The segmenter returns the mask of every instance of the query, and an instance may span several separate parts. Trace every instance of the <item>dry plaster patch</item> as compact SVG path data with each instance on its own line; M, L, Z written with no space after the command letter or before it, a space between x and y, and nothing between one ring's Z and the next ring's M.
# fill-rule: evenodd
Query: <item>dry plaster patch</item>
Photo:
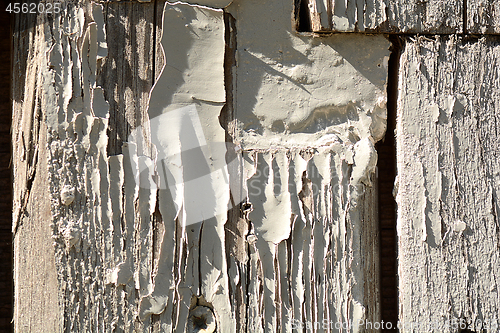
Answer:
M235 139L245 149L275 147L291 148L296 147L317 147L324 136L329 134L336 135L343 141L354 142L362 138L372 137L374 141L380 140L385 132L386 112L386 92L387 70L390 44L382 35L335 35L316 38L296 35L286 14L288 9L293 10L289 4L279 1L273 2L272 6L263 6L257 1L237 1L227 9L236 17L237 53L235 105L238 132Z

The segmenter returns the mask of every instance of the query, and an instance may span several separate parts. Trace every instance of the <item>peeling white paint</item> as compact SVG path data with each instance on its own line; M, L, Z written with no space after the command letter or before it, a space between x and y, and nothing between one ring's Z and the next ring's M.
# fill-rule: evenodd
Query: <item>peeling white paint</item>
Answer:
M291 330L293 319L345 321L378 318L378 301L365 294L365 276L377 274L374 262L363 268L362 254L376 249L373 180L377 156L373 144L384 136L386 117L386 88L388 41L382 36L333 36L322 38L297 36L291 28L292 3L280 0L267 7L255 0L234 2L227 8L236 19L237 40L234 101L236 130L234 139L241 149L226 144L226 132L220 122L229 84L223 68L226 51L224 11L206 6L227 6L229 2L187 4L179 2L165 4L160 51L165 65L149 96L148 114L136 122L118 155L109 156L109 132L117 114L111 109L113 93L100 86L102 65L107 64L112 36L107 35L105 7L96 3L84 8L68 3L64 9L66 14L56 18L46 40L50 66L43 71L44 90L53 108L46 111L54 237L64 329L71 331L139 331L155 326L157 330L183 332L192 325L195 306L208 307L215 317L207 329L217 328L217 332L236 332L236 327L251 332ZM228 232L228 224L242 224L241 257L227 256L225 246L237 237ZM187 163L187 153L197 153L206 163L205 173L200 175L201 163ZM246 207L237 220L228 210L237 207L242 194ZM236 313L233 296L241 288L243 313ZM239 157L233 166L225 159L235 151ZM129 95L123 97L122 103L131 103Z
M144 321L151 314L159 314L167 307L174 305L179 309L177 326L184 327L192 297L202 295L213 307L219 321L218 326L224 332L234 331L234 321L228 297L228 284L226 263L223 257L224 231L229 200L229 177L225 166L225 132L219 123L218 117L225 102L224 73L224 23L222 11L208 8L178 3L165 6L162 44L165 54L165 67L151 93L149 112L150 124L151 138L158 153L157 171L159 175L159 208L163 218L165 227L156 277L150 280L150 292L141 298L139 315ZM181 227L182 241L188 244L185 263L171 261L174 244L171 235L178 230L178 222ZM194 171L199 173L201 165L196 163L189 165L186 153L199 152L199 158L207 160L209 170L205 176L188 176ZM180 281L173 281L173 270L181 268ZM180 299L171 294L173 284L178 285ZM141 135L138 130L132 137ZM182 265L188 265L188 269L184 270ZM139 148L137 154L144 154ZM202 280L198 282L198 273Z
M275 147L291 148L295 147L310 148L319 146L324 135L337 135L344 141L353 141L372 136L377 142L385 131L386 106L383 102L386 98L387 61L389 53L389 43L383 36L343 35L315 38L295 35L288 19L293 7L286 1L276 1L265 5L256 0L252 1L235 1L228 9L237 20L237 56L235 105L238 133L236 140L245 149ZM256 25L264 29L255 29Z
M456 328L445 323L457 321L465 322L471 331L480 331L485 328L484 323L489 323L488 331L495 331L499 320L499 298L497 286L500 274L499 269L498 186L498 116L497 107L499 83L494 70L500 61L500 52L497 39L483 37L478 40L465 40L455 35L432 39L408 38L400 61L397 133L398 187L397 195L398 211L399 318L402 323L435 323L442 326L432 331L457 332ZM401 332L413 332L412 327L404 327Z

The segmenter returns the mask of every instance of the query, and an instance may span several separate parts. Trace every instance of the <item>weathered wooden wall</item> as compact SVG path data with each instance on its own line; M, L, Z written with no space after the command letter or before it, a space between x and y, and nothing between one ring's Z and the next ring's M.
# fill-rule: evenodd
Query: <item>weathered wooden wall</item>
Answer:
M319 32L337 31L342 32L376 32L441 34L446 33L461 33L463 29L464 0L458 0L443 1L441 0L419 1L406 0L402 1L384 0L335 0L331 1L323 0L296 0L299 7L302 2L302 10L307 12L311 23L310 31Z
M469 0L466 2L467 6L467 31L476 34L500 34L500 3L497 1L473 0Z
M253 287L256 295L262 283L264 305L262 316L265 331L288 331L299 323L304 325L325 322L335 324L361 320L380 321L378 262L378 231L375 191L368 180L360 182L356 175L364 166L369 173L370 166L361 162L362 156L373 156L365 143L378 141L383 137L385 129L387 66L389 42L381 36L341 35L318 38L295 35L289 19L294 7L290 1L236 1L227 10L235 19L237 59L234 101L236 125L234 139L251 158L249 164L257 162L257 167L248 171L249 202L254 210L248 215L256 237L256 246L249 267L262 267L263 275ZM271 188L288 177L288 190L281 184L282 197L253 193L252 183L264 183ZM260 330L259 321L252 319L249 331ZM353 144L357 161L353 163L348 157ZM270 253L263 252L266 242L270 247ZM329 325L324 330L336 330ZM258 25L267 29L254 29ZM271 207L274 199L277 207ZM255 308L259 303L247 307Z
M47 105L41 102L42 89L40 72L47 64L43 33L36 16L26 15L17 17L14 26L13 51L12 120L12 139L13 204L12 226L14 249L14 274L15 288L14 311L14 327L17 332L26 331L49 331L58 332L62 318L59 309L57 278L51 224L50 199L48 191L47 146L39 143L46 141L46 129L42 120L41 108Z
M377 156L372 144L384 135L388 42L382 37L356 36L351 43L347 37L295 37L291 39L293 3L284 1L275 4L282 16L268 38L284 42L279 49L255 58L256 53L273 45L251 36L252 7L265 14L263 3L233 3L232 17L221 10L180 4L122 2L101 4L75 1L63 3L63 15L38 15L32 22L20 21L14 62L27 77L15 79L13 117L14 167L15 307L14 322L16 331L61 332L116 331L191 332L195 305L207 306L196 311L214 311L218 332L290 331L295 326L328 320L331 324L362 320L379 321L377 212L376 191L372 184ZM240 199L221 178L211 178L212 197L201 198L224 210L199 224L191 221L197 189L183 183L181 192L170 192L160 167L173 168L177 154L165 155L173 141L185 145L183 134L169 115L194 104L208 145L226 141L249 142L240 154L243 164L221 174L239 182L248 192ZM278 136L292 128L291 142L274 149L253 144L245 131L253 109L245 100L259 100L263 96L273 103L278 118L253 124ZM293 85L308 106L302 110L283 97L279 103L265 91L285 78L281 94ZM321 70L322 55L332 55L329 61L352 79L324 87L324 83L336 74ZM360 47L373 40L375 53L368 58L355 55L344 43ZM211 150L211 164L236 152L224 146L223 155ZM251 60L262 64L242 89L246 71L253 71ZM307 136L309 143L294 149L289 143ZM346 90L346 83L357 102L334 92ZM265 103L259 102L256 113L265 112ZM306 72L311 63L315 65L314 73ZM228 206L230 193L236 201ZM322 131L326 136L314 134L315 129ZM227 123L219 124L219 114ZM330 121L323 113L335 116Z
M500 15L500 5L497 1L479 0L438 0L420 1L406 0L400 1L388 0L295 0L297 9L295 18L310 21L307 28L303 27L304 31L321 32L335 31L340 32L376 32L414 34L454 34L463 33L486 34L496 34L500 33L499 19Z
M500 83L498 73L500 44L498 37L464 38L455 36L430 38L424 37L407 38L400 64L397 134L398 179L397 186L399 250L400 320L406 325L442 325L438 327L420 327L418 331L457 332L461 328L491 332L497 332L499 323L500 234L498 193L500 189L499 165L500 149L498 131L500 122L498 110L500 100L498 93ZM403 332L418 330L409 326ZM461 320L465 325L457 327Z
M498 2L482 1L316 1L303 1L297 16L300 30L322 33L344 31L348 32L363 31L426 35L419 37L403 37L403 52L397 69L399 86L388 98L397 100L397 163L398 180L396 186L398 202L399 318L403 331L457 332L463 329L497 331L500 324L498 317L498 244L499 234L497 193L499 178L497 161L499 153L497 135L498 39L488 34L498 34Z
M64 332L115 331L192 332L198 315L205 316L207 331L228 332L291 332L293 327L328 321L328 329L312 328L312 332L337 331L332 325L361 320L380 322L379 238L375 168L378 154L373 145L385 136L388 101L397 114L399 293L399 318L405 331L457 332L453 319L477 325L498 322L498 241L499 142L497 137L498 37L458 36L462 33L498 33L496 5L484 2L442 1L294 1L241 0L223 10L209 6L225 6L228 1L199 0L208 7L163 2L94 2L64 1L64 15L18 16L15 25L12 141L14 183L13 212L15 292L15 331ZM403 37L401 61L389 61L389 41L382 35L349 34L322 36L295 33L293 12L301 19L311 11L311 31L375 32L445 34L450 36ZM208 161L205 183L193 183L184 150L198 148ZM399 89L387 89L388 74L399 81ZM343 331L364 331L363 326L355 326ZM195 147L187 133L195 132ZM236 181L238 190L224 180ZM413 327L434 324L440 327Z

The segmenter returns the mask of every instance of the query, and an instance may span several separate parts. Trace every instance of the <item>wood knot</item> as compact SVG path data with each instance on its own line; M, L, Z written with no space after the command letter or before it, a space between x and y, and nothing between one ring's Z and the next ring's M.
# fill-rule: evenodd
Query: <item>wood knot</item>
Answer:
M215 316L213 312L209 307L203 306L198 306L191 310L190 311L187 326L187 333L211 333L215 332L216 326Z

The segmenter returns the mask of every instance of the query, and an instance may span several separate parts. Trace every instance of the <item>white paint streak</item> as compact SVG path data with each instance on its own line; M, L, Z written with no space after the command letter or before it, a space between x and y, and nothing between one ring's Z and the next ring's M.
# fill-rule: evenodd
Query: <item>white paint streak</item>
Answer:
M373 210L374 190L370 187L377 156L373 145L385 132L388 41L383 36L335 36L315 38L294 35L291 26L292 3L282 0L264 6L256 0L234 2L229 10L235 15L238 37L235 102L237 133L235 140L243 146L242 187L251 210L242 218L251 225L242 238L243 254L248 245L248 262L226 262L227 221L230 193L226 163L226 134L218 120L226 100L224 76L225 30L222 10L182 3L165 4L162 42L165 66L150 94L148 120L136 121L128 141L121 146L122 155L108 156L108 126L117 114L110 114L111 94L99 86L100 67L107 64L110 41L106 31L103 6L96 4L84 9L66 3L66 14L54 20L53 35L47 39L51 67L43 71L44 92L53 109L47 110L50 178L57 268L66 331L148 330L161 317L161 330L183 332L190 323L190 311L202 302L213 311L218 332L236 332L237 316L229 298L236 288L244 287L246 332L291 331L292 320L347 322L354 319L378 320L378 301L364 293L366 276L377 276L376 263L363 266L363 254L374 249L376 226ZM189 163L188 154L195 152L206 162L206 175L192 173L201 169L200 163ZM129 86L120 102L130 105L134 102ZM60 193L66 185L74 189L74 199Z
M224 224L226 220L229 198L228 174L225 166L225 132L217 120L225 100L224 75L224 24L222 11L179 3L166 5L164 13L164 30L162 40L166 65L151 94L149 112L150 122L142 125L150 127L152 142L158 151L159 195L159 206L165 225L159 261L158 274L151 282L149 294L143 296L140 302L140 317L144 320L151 314L160 314L170 303L178 308L177 326L186 327L187 312L192 297L201 295L212 305L219 321L218 326L222 332L233 332L235 324L228 297L229 292L224 249ZM171 262L175 244L171 234L182 231L181 241L187 244L186 257L180 256L177 263ZM174 267L180 268L180 281L174 281L172 275ZM171 290L174 283L179 287L179 298L174 298ZM207 163L206 175L198 174L203 168L199 161ZM141 130L136 130L130 138L139 137ZM197 153L198 157L189 157L188 153Z

